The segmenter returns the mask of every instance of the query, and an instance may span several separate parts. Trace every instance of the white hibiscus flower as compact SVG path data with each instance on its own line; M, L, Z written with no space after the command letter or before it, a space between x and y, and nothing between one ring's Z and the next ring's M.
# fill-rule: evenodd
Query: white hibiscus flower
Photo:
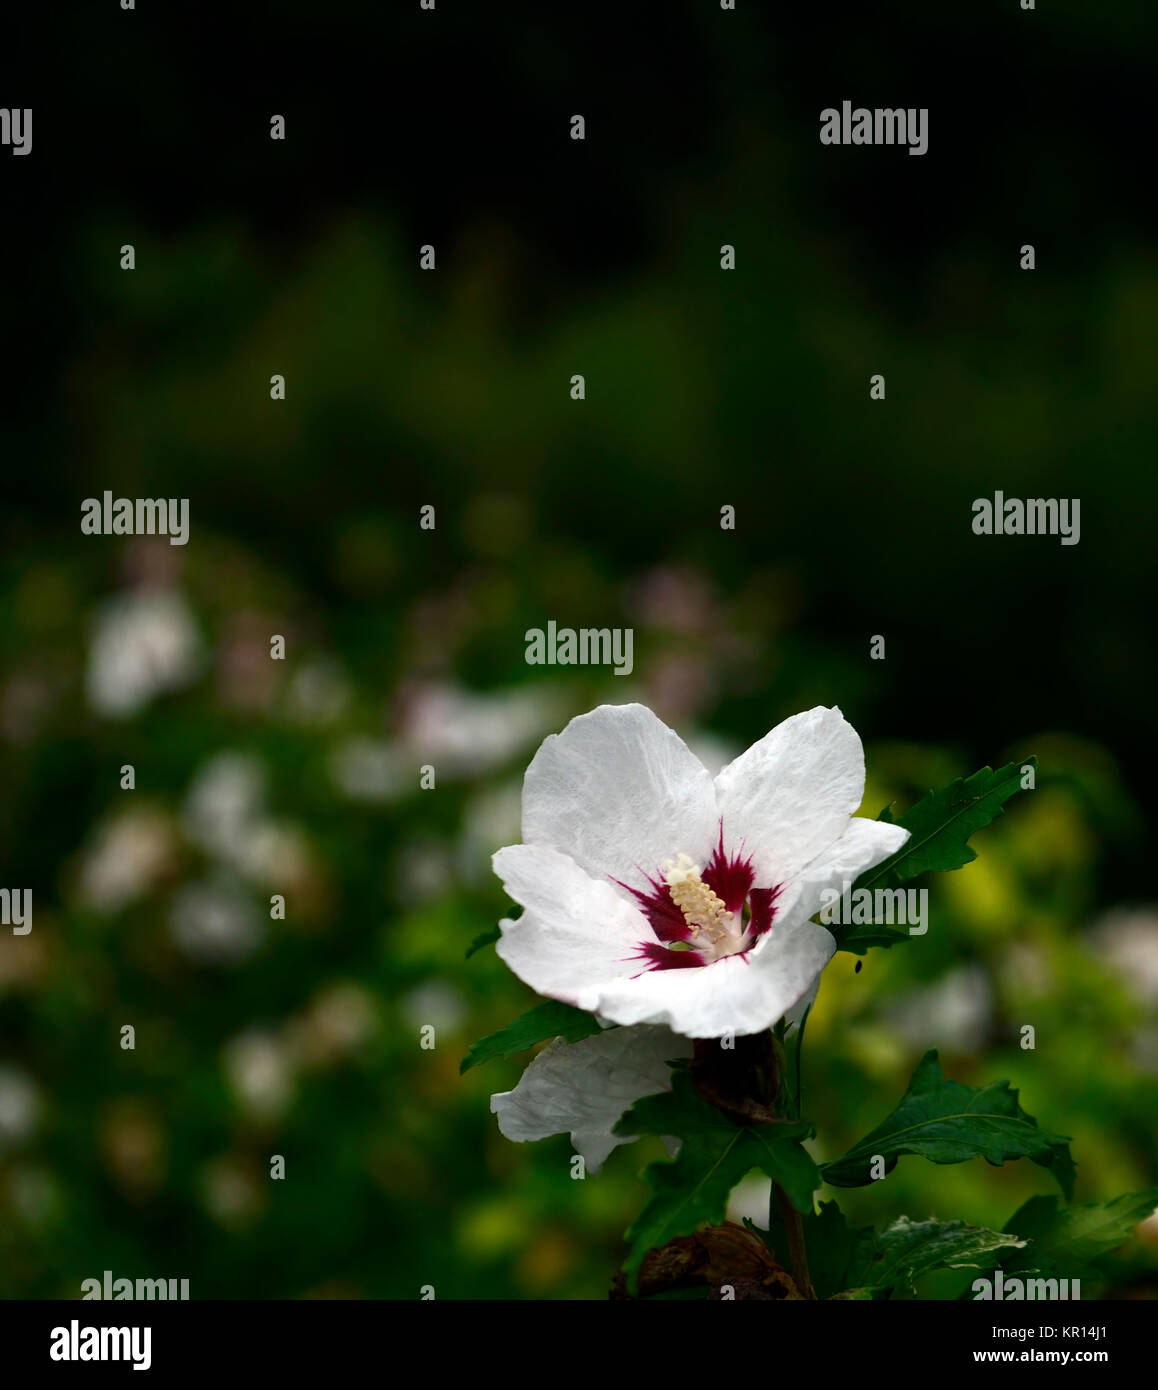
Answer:
M709 1038L757 1033L775 1024L812 989L836 946L831 933L809 919L820 909L823 889L839 889L901 847L909 833L892 824L853 817L864 794L864 761L860 738L838 710L819 707L787 719L712 778L680 738L643 705L600 706L544 741L527 770L523 790L523 844L500 849L492 862L510 897L525 909L518 920L502 920L498 954L533 989L619 1024L662 1024L684 1037Z

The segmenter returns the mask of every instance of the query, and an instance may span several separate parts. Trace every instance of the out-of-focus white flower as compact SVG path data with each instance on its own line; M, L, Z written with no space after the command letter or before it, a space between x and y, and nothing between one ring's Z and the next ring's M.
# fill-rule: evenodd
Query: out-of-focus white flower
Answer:
M148 891L164 873L171 861L175 843L174 831L168 817L156 809L140 807L126 810L103 822L91 846L86 850L80 865L78 891L84 905L102 913L116 913Z
M344 794L354 800L369 802L382 802L396 799L407 791L418 786L418 768L405 758L399 749L386 740L359 736L343 740L330 755L330 772L334 781Z
M300 882L310 863L307 837L301 827L288 822L263 821L254 825L240 844L235 861L240 871L248 878L268 884L286 886Z
M253 1171L231 1155L224 1155L208 1163L202 1171L201 1182L204 1206L215 1221L226 1227L241 1227L255 1218L260 1209L262 1194Z
M468 799L463 812L462 827L456 851L457 866L464 875L476 880L484 869L489 874L491 857L495 843L510 842L518 838L520 831L521 803L521 786L517 780L496 787L483 785Z
M484 694L445 684L431 683L417 686L408 692L404 704L402 741L420 763L432 763L440 774L451 776L471 776L501 765L540 736L556 720L559 701L558 693L541 687L524 687Z
M361 985L345 982L326 987L312 1002L303 1015L293 1020L290 1029L290 1043L296 1057L305 1064L325 1063L355 1052L378 1029L378 1015L374 1000Z
M889 1024L917 1049L935 1045L964 1054L978 1053L985 1045L992 1016L992 992L985 969L977 964L954 969L938 981L926 987L912 991L895 1002L887 1012Z
M812 919L826 889L842 889L904 844L909 832L893 824L853 817L865 790L861 740L837 709L817 708L785 720L713 778L677 735L643 705L601 706L545 740L526 771L523 794L523 844L498 850L493 864L510 897L526 909L518 920L503 919L497 953L533 989L620 1024L663 1023L684 1036L703 1038L760 1032L773 1025L807 994L835 949L834 937Z
M171 930L179 946L196 961L207 964L229 964L242 960L254 952L264 939L264 929L261 917L235 884L224 878L186 884L174 894L171 909Z
M438 1032L456 1032L461 1027L465 1013L464 1001L460 993L450 985L442 981L432 980L423 983L403 996L400 1006L404 1018L415 1029L431 1024Z
M308 864L308 848L305 834L294 824L274 822L267 817L264 810L266 775L263 765L252 756L229 751L214 755L198 773L187 795L182 819L187 835L203 850L251 881L284 885L298 881Z
M282 1115L292 1101L295 1088L289 1057L285 1048L273 1033L254 1029L237 1036L228 1043L224 1052L225 1069L231 1086L243 1108L257 1119L270 1120Z
M1158 1006L1158 913L1152 908L1115 909L1105 914L1091 929L1089 939L1095 951L1123 981L1131 993L1143 1003L1151 1007Z
M29 1137L39 1117L41 1106L39 1091L32 1079L23 1071L10 1066L0 1066L0 1150L16 1145Z
M441 842L431 839L416 839L403 844L397 857L393 877L393 886L397 902L410 905L439 897L453 885L455 878L453 859L449 849Z
M128 717L161 693L182 687L196 675L200 652L200 642L192 612L185 600L176 591L148 588L120 594L104 603L95 617L89 652L86 685L90 702L99 713L115 717Z
M301 666L291 677L285 694L285 704L288 715L299 723L311 726L322 726L332 723L341 717L349 705L350 688L341 670L334 661L324 658L317 658Z
M209 854L229 860L234 856L238 841L244 837L261 811L266 782L265 773L260 762L252 756L232 751L225 751L210 758L198 772L187 794L183 814L183 823L189 837Z

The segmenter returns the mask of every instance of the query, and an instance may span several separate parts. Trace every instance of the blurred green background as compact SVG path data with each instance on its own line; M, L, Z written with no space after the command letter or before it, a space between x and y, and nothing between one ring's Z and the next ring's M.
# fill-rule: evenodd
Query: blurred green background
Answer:
M1153 8L886 5L786 17L771 5L484 6L339 4L243 4L227 20L177 8L64 7L42 31L18 29L5 59L10 99L35 108L33 156L3 160L7 346L0 598L0 883L33 891L33 933L0 936L0 1295L75 1298L87 1276L189 1278L193 1297L568 1297L604 1297L656 1147L620 1148L597 1178L571 1181L566 1137L518 1147L498 1136L487 1098L518 1080L520 1059L457 1075L467 1045L534 1002L488 949L466 962L466 946L506 908L488 856L517 837L520 775L541 737L601 700L642 699L718 764L796 710L837 702L865 737L868 815L981 765L1037 753L1040 785L977 839L978 862L930 884L930 932L902 950L834 960L809 1025L804 1079L822 1158L836 1155L892 1109L924 1048L939 1046L948 1075L976 1084L1008 1076L1042 1125L1073 1136L1078 1201L1105 1200L1158 1179L1158 923L1144 815L1153 782L1155 323L1154 192L1132 142L1155 78ZM957 1216L996 1227L1050 1179L1030 1165L934 1167L907 1158L879 1188L839 1196L856 1220ZM818 113L843 101L930 108L930 153L820 147ZM635 629L635 673L526 666L523 633L550 622ZM108 488L117 496L190 498L191 543L80 536L80 502ZM1080 497L1082 542L972 535L973 498ZM1152 1221L1106 1280L1110 1293L1154 1295L1158 1228ZM270 114L286 115L285 144L268 140ZM567 139L571 114L586 114L587 141ZM755 1185L735 1210L762 1216Z

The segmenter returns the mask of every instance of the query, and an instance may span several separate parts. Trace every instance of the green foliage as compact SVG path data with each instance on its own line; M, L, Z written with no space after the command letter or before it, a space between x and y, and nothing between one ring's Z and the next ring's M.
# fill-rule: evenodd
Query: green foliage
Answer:
M967 844L971 836L1001 815L1006 802L1020 790L1024 767L1037 765L1033 757L997 769L983 768L966 779L958 778L922 799L894 821L910 832L910 839L893 855L859 877L852 890L895 888L926 872L955 870L975 860L976 852ZM889 946L911 939L909 934L870 924L835 928L839 949L862 955L871 946ZM890 809L886 807L877 819L894 823Z
M469 959L481 950L501 939L501 928L496 924L475 935L465 954L465 959Z
M1025 1239L1029 1244L1016 1258L1005 1262L1003 1266L1007 1271L1028 1270L1061 1277L1076 1276L1127 1240L1138 1223L1151 1215L1158 1206L1158 1186L1140 1192L1124 1195L1109 1203L1060 1206L1055 1196L1035 1196L1024 1203L1006 1224L1005 1230Z
M966 1267L991 1268L998 1262L1007 1262L1006 1252L1016 1250L1023 1244L1016 1235L954 1221L929 1220L916 1223L903 1215L881 1231L851 1227L836 1202L827 1202L803 1217L802 1228L807 1251L811 1281L818 1298L872 1299L893 1296L913 1297L917 1279L937 1269ZM774 1251L782 1250L785 1238L778 1217L767 1237Z
M811 1126L801 1121L778 1121L761 1125L739 1125L696 1094L690 1073L678 1070L673 1073L673 1090L637 1101L613 1128L620 1135L655 1135L681 1139L681 1148L675 1160L651 1163L643 1174L654 1195L626 1234L630 1249L624 1268L631 1288L646 1252L705 1224L723 1220L730 1190L755 1167L781 1186L794 1207L801 1212L811 1211L812 1193L820 1182L816 1166L800 1141L812 1134Z
M861 1186L871 1181L870 1172L873 1155L883 1155L889 1172L903 1154L918 1154L937 1164L959 1163L978 1156L997 1166L1010 1159L1027 1157L1052 1173L1068 1198L1072 1195L1074 1166L1066 1138L1038 1128L1036 1120L1020 1107L1017 1093L1005 1080L977 1088L944 1079L935 1049L923 1057L899 1106L886 1120L840 1158L822 1166L824 1180L837 1187Z
M844 1287L852 1289L901 1289L907 1293L913 1292L915 1279L936 1269L965 1267L990 1268L1003 1259L1006 1251L1018 1248L1019 1242L1015 1236L954 1220L914 1222L902 1215L882 1232L858 1232L854 1241L850 1261L844 1276Z
M506 1027L476 1041L460 1064L460 1074L495 1058L508 1058L544 1040L561 1036L569 1043L602 1031L594 1015L557 1001L547 1001L532 1008Z

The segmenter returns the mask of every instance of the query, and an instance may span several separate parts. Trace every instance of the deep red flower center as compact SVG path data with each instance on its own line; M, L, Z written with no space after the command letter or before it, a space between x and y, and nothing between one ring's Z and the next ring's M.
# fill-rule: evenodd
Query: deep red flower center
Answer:
M669 861L655 874L639 869L649 888L642 889L614 880L633 895L654 933L654 940L641 941L634 959L646 961L645 970L687 969L707 966L734 954L743 957L772 926L780 887L755 889L751 857L725 851L722 821L718 842L706 867L701 871L682 854L677 861Z

